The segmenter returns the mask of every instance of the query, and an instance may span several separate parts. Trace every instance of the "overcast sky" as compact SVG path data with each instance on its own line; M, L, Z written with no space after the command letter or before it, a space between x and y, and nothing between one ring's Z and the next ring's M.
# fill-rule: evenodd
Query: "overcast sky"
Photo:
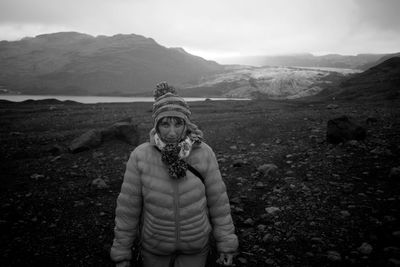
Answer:
M318 55L332 53L351 55L361 53L391 53L400 51L400 0L0 0L0 40L18 40L27 36L33 37L40 34L64 31L75 31L92 35L137 34L152 38L161 45L168 47L181 47L193 54L216 60L230 56L265 55L308 52Z

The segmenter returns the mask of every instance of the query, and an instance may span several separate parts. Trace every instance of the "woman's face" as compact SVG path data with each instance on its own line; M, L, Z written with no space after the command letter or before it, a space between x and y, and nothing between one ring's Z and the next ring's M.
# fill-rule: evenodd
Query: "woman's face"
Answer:
M162 119L161 120L158 125L158 131L162 140L167 143L171 144L179 142L182 136L185 126L184 120L180 118L172 117L166 117Z

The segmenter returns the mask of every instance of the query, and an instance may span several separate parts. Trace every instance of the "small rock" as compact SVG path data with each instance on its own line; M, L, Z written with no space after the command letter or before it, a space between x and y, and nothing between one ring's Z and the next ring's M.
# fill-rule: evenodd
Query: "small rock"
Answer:
M400 255L400 248L398 247L390 246L392 247L385 247L383 251L387 254L392 255Z
M104 153L100 152L93 152L92 155L93 158L99 158L104 156Z
M277 211L281 211L280 210L278 207L269 207L265 208L265 211L269 214L273 214L277 212Z
M295 172L291 170L288 170L285 174L285 175L290 176L294 176Z
M388 266L396 266L394 267L400 266L400 260L395 258L390 258L388 261Z
M268 242L272 241L272 235L268 233L266 234L265 234L263 238L263 242Z
M369 244L365 242L357 249L360 253L361 253L365 255L367 255L371 253L373 249L373 247Z
M306 252L305 255L310 258L313 258L315 256L314 253L310 252Z
M343 184L343 188L344 192L349 193L351 193L354 189L354 184L350 183L345 183L347 184Z
M236 207L234 208L235 212L240 212L238 213L243 212L245 211L243 209L239 207Z
M341 261L342 257L341 259L341 254L339 252L335 251L328 251L327 253L327 257L329 260L337 262L337 261Z
M348 145L354 147L358 147L359 146L359 142L356 140L350 140L345 143Z
M368 125L372 125L377 123L378 121L378 119L373 117L368 117L366 120L366 124Z
M233 145L229 147L231 150L237 150L238 149L236 145Z
M32 179L38 180L38 179L46 177L45 176L40 174L34 173L36 174L33 174L29 177Z
M91 184L91 185L100 189L108 188L109 187L103 179L99 178L95 179L94 179Z
M258 188L263 188L265 185L261 182L260 181L256 183L255 187Z
M266 259L265 262L266 265L271 265L275 266L275 264L274 260L270 259Z
M74 201L74 207L84 206L85 204L85 202L83 201Z
M282 193L282 189L278 186L276 186L273 188L273 192L276 193Z
M273 242L277 243L281 241L281 239L277 236L273 236L272 239Z
M286 183L294 183L296 180L296 178L294 177L285 177L284 179Z
M241 199L239 197L235 197L231 199L230 198L230 202L234 204L240 204L241 203Z
M54 162L62 158L62 156L60 155L58 156L57 156L51 159L51 160L49 161Z
M238 261L242 264L247 264L247 260L246 259L242 257L238 257Z
M390 179L399 178L400 176L400 167L394 167L390 170L389 177Z
M344 217L349 217L351 215L349 211L345 210L344 210L340 212L341 216Z
M257 168L257 172L258 171L263 174L266 175L268 175L273 173L279 168L274 164L264 164L260 166Z
M392 155L392 153L389 149L381 147L376 147L376 148L370 151L370 153L377 155L390 156Z
M257 230L261 232L264 232L266 228L266 225L261 224L257 226Z
M249 218L245 220L244 223L244 224L249 225L254 225L254 220L250 218Z
M233 162L233 167L241 167L245 164L247 163L245 161L241 159L238 159Z
M336 104L330 104L325 107L328 109L337 109L339 106Z
M394 231L392 234L394 237L399 238L400 238L400 231Z

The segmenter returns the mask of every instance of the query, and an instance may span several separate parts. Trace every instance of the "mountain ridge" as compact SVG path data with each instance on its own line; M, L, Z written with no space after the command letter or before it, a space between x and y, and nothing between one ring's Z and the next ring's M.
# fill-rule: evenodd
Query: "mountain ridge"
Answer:
M150 96L155 84L160 81L167 81L175 86L184 96L216 97L220 96L237 97L250 97L254 94L280 98L291 98L316 94L326 87L334 88L329 83L345 80L348 73L342 73L346 67L365 69L380 63L393 54L360 54L356 56L345 56L334 54L315 56L309 53L264 57L257 58L271 61L266 66L260 67L237 65L222 65L189 53L180 47L166 47L157 43L154 39L134 34L118 34L111 36L100 35L96 36L75 32L58 32L23 38L18 41L0 41L0 92L10 92L27 94L132 96L139 95Z
M400 54L399 56L395 56L385 60L379 64L370 68L363 72L352 75L346 79L343 80L337 87L324 90L319 94L322 96L337 99L345 99L349 100L356 99L360 99L381 100L379 99L390 100L400 98Z
M89 35L73 32L63 32L61 33L47 34L12 42L4 41L0 42L0 85L25 93L77 94L82 95L94 94L131 95L142 91L151 90L158 81L167 80L175 84L192 81L200 78L205 75L221 72L224 68L215 62L192 55L183 50L170 49L156 43L153 39L134 34L126 35L120 34L109 37L105 36L94 37Z
M377 64L381 58L392 54L385 53L381 54L366 54L366 53L354 55L329 54L317 56L310 53L297 53L299 54L277 55L265 55L237 57L227 59L222 63L227 64L233 64L233 62L239 62L244 65L250 65L259 67L266 66L278 66L285 67L289 66L302 67L322 67L343 68L365 70Z

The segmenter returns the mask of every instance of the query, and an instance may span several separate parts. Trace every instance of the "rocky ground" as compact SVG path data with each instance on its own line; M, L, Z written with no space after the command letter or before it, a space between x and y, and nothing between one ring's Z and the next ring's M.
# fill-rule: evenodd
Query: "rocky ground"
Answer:
M193 119L205 133L206 140L216 152L231 202L232 212L240 242L240 250L235 261L236 266L400 266L400 175L400 104L393 101L353 103L332 103L313 101L207 101L192 103ZM0 103L0 168L1 174L0 215L0 266L113 266L108 255L113 236L115 200L119 192L126 161L134 147L118 140L107 141L97 148L73 154L65 150L73 139L89 130L107 127L117 121L131 117L138 125L141 143L145 141L151 126L151 103L101 104L80 104L39 101L22 103ZM353 141L333 145L326 142L326 130L327 120L346 114L368 130L365 141Z

